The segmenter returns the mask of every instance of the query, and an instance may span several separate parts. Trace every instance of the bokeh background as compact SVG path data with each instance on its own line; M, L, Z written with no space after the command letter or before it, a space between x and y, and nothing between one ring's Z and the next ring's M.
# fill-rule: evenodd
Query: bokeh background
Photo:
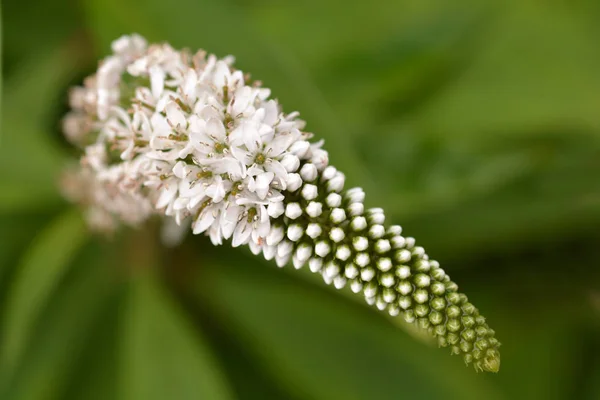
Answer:
M594 0L514 0L510 1L376 0L364 1L176 0L6 0L2 2L2 119L0 145L0 400L83 399L325 399L600 399L600 18L600 3ZM237 66L265 82L288 111L299 110L313 133L325 139L333 164L346 173L349 185L361 185L367 193L367 205L381 207L437 259L481 311L503 343L500 374L478 374L404 324L370 308L348 291L337 292L307 271L281 268L251 256L246 249L214 248L205 237L191 237L175 249L160 246L156 223L104 239L88 233L78 211L61 199L56 182L60 170L77 156L61 137L60 118L66 112L67 88L82 81L108 51L111 39L136 31L155 41L237 57Z

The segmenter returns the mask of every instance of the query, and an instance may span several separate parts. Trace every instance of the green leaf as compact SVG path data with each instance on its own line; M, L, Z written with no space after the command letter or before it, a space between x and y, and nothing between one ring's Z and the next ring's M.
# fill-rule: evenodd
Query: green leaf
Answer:
M42 231L22 258L19 268L9 288L5 313L2 315L3 323L1 370L11 370L19 360L30 340L35 322L55 288L71 264L72 259L88 238L79 210L72 210L60 216Z
M176 306L151 275L138 277L132 284L129 303L123 316L121 375L120 379L121 389L121 398L129 400L144 400L174 398L183 400L201 398L218 400L233 399L227 383L209 348L199 331L195 331Z
M204 332L230 381L231 389L236 400L284 399L289 400L305 400L298 393L291 391L277 379L273 379L260 368L257 368L256 361L249 349L238 341L235 331L219 324L205 309L204 304L198 305L193 296L183 296L179 295L179 299L184 305L186 310L196 326ZM189 263L189 268L198 268L197 263ZM182 275L176 272L179 277Z
M28 61L15 72L5 84L2 96L3 111L1 123L0 146L0 190L3 194L0 198L0 213L46 208L57 203L58 194L57 187L58 175L65 152L54 135L57 128L54 113L63 108L59 101L65 98L64 88L85 59L77 47L65 46L60 48L45 49L43 53L32 53Z
M110 266L106 261L106 249L100 249L92 252L88 251L78 261L75 269L67 281L53 297L46 300L47 304L44 314L40 316L35 325L36 329L27 348L23 350L23 357L8 372L0 375L0 380L4 379L5 386L0 382L0 397L4 399L19 400L56 400L61 398L70 381L75 374L79 357L85 347L93 344L89 340L101 316L109 309L119 286L115 284ZM114 313L115 306L110 311Z
M64 49L52 49L46 53L33 55L5 85L3 93L3 99L4 111L2 121L2 139L0 143L1 155L10 156L9 160L2 160L2 164L15 161L19 159L24 159L21 164L30 164L31 171L37 170L40 166L51 167L59 155L59 148L51 140L48 127L50 114L57 99L61 97L61 90L66 85L68 77L72 75L77 65L69 62L68 51ZM38 154L43 157L40 161L35 158ZM18 157L10 154L19 151ZM14 170L14 165L11 173L20 172ZM22 157L25 153L29 157Z
M44 226L56 215L44 213L36 213L34 214L20 214L4 215L0 214L0 310L3 310L11 278L15 273L18 267L18 262L24 252L33 240L32 235L40 226Z
M30 0L27 7L23 7L22 3L9 1L3 3L3 32L10 33L3 39L3 64L7 65L6 71L9 75L18 70L22 61L37 53L43 52L68 39L81 24L78 4L67 1L60 1L48 2L44 0ZM37 10L33 14L31 10Z
M4 28L2 25L3 21L2 14L2 8L0 4L0 59L4 60L3 53L4 53L4 49L3 47L4 43L4 39L2 33L4 32ZM4 79L0 78L0 121L2 118L2 90L3 80ZM2 63L0 63L0 77L4 76L4 74L2 70ZM0 133L0 139L1 137L1 131Z
M2 195L0 198L0 214L6 215L10 213L14 213L29 212L38 209L49 209L64 202L57 194L57 188L49 185L40 185L26 181L16 182L14 181L0 180L0 192Z
M324 292L273 269L269 270L259 266L249 259L238 260L237 265L221 250L216 257L207 258L207 254L203 252L206 264L195 290L203 299L211 304L214 316L232 329L238 332L239 340L255 354L258 364L267 370L274 378L288 386L290 390L312 399L385 399L410 398L427 399L448 397L466 399L499 398L494 388L486 383L482 377L473 373L443 351L420 344L371 310L357 306L331 293Z
M96 319L91 329L91 333L87 339L85 347L74 361L74 366L71 371L67 387L62 398L66 399L99 400L118 399L118 364L120 333L119 325L121 316L121 311L127 298L126 285L111 283L114 288L115 295L111 297L106 307L95 313ZM113 264L105 260L101 267L110 272L114 272ZM117 267L121 267L117 261Z
M462 150L436 147L426 140L419 151L425 160L415 172L411 169L396 174L398 185L408 189L401 195L391 196L382 206L390 211L391 218L402 223L409 235L417 237L435 258L445 260L475 253L482 248L501 251L517 246L521 248L545 241L557 232L564 236L593 230L600 220L600 165L597 161L600 139L593 133L564 128L555 132L547 131L510 138L507 134L480 144L465 145ZM434 154L424 155L425 149ZM439 164L431 159L440 159ZM412 154L418 160L420 155ZM380 161L386 158L380 154ZM433 161L427 166L427 160Z
M597 111L597 105L600 100L600 77L597 72L600 65L600 55L596 50L595 34L590 34L589 27L577 13L577 6L571 5L563 7L539 2L511 2L490 27L485 43L475 60L463 73L458 81L413 117L419 130L431 132L441 140L454 140L460 137L470 137L476 140L484 139L483 132L513 132L519 136L525 130L534 130L540 127L568 123L585 128L600 129L600 117Z
M584 364L577 373L577 386L574 391L583 399L590 400L600 398L600 372L600 344L597 339L600 334L600 326L598 317L600 314L599 304L595 304L594 315L596 318L595 325L588 333L585 341L586 345L583 349ZM596 301L600 300L598 297Z
M477 52L485 33L485 28L490 18L489 13L484 13L478 7L467 12L463 10L431 15L425 20L418 20L397 27L379 40L367 43L360 47L352 46L333 59L333 64L323 66L317 71L320 84L327 89L337 109L344 118L352 121L357 127L350 133L355 135L361 133L372 136L372 126L399 120L405 120L426 103L433 100L459 77Z

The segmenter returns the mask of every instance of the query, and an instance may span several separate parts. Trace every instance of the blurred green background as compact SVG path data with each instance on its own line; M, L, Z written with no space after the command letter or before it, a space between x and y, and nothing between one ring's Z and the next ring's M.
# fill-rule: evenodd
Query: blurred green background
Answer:
M593 0L470 1L416 0L327 1L213 0L31 0L2 2L2 119L0 145L0 400L93 399L523 399L600 399L600 66L600 2ZM109 239L89 235L77 210L62 200L56 185L58 172L76 155L60 135L60 119L67 109L67 89L95 70L97 60L108 52L111 39L139 31L150 40L237 57L237 66L265 82L288 111L299 110L312 132L325 139L333 164L346 173L349 184L365 188L368 206L380 206L439 261L487 318L503 344L500 374L478 374L401 323L369 307L346 290L339 293L308 272L282 269L252 256L246 249L214 248L205 237L189 237L182 246L168 250L159 245L156 225L124 231Z

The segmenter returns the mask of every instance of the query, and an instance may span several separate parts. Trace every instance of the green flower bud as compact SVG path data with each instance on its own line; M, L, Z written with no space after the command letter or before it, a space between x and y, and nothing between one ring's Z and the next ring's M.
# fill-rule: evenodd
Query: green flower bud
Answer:
M429 313L429 308L428 306L423 304L420 304L415 307L415 314L420 317L424 317L428 315Z
M461 311L460 308L454 305L452 306L450 306L447 311L447 314L449 318L457 318L461 315Z
M422 329L427 329L431 326L430 321L426 318L419 318L418 323L419 327Z
M462 317L462 321L463 325L467 328L472 328L475 324L475 318L469 315L467 315Z
M446 301L441 297L436 297L431 300L430 304L433 309L438 311L443 310L446 306Z
M437 325L441 324L443 321L443 317L442 313L436 311L432 311L429 315L429 320L430 320L432 324Z

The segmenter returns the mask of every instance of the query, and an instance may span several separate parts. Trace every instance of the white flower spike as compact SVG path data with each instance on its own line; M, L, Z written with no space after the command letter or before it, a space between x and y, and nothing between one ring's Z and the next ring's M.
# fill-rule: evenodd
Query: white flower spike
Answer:
M190 229L195 234L205 233L216 246L230 239L233 246L249 245L252 252L274 260L280 268L292 262L296 269L307 264L312 272L321 274L325 282L341 289L348 283L353 292L362 292L367 303L419 325L438 338L439 346L450 346L453 354L461 354L466 363L473 363L476 369L497 372L500 364L498 339L478 311L452 281L412 238L403 237L400 226L386 227L383 209L364 210L365 193L359 188L344 190L345 175L329 164L328 153L322 148L323 142L313 143L297 113L284 114L276 100L270 98L270 90L248 80L243 72L232 67L233 57L220 59L203 51L194 54L174 49L167 44L149 45L139 34L120 38L112 44L113 54L102 61L96 74L86 79L83 86L72 90L70 100L72 111L63 119L66 138L82 149L80 169L65 173L62 185L66 196L86 206L90 227L104 231L114 230L119 223L139 225L152 216L161 216Z

